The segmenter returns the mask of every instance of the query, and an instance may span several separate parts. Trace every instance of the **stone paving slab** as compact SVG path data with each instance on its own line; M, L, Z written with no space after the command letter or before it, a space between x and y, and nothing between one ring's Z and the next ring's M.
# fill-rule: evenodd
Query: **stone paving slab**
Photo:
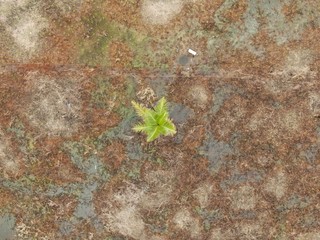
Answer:
M100 239L104 240L145 239L160 240L209 239L286 239L309 240L320 239L319 225L320 161L320 85L319 79L320 59L320 2L316 0L303 1L287 0L260 1L252 0L141 0L70 0L0 0L0 217L0 239ZM168 100L170 116L177 127L177 134L173 137L164 137L148 144L144 135L133 132L132 128L139 119L131 105L132 99L151 108L163 95Z

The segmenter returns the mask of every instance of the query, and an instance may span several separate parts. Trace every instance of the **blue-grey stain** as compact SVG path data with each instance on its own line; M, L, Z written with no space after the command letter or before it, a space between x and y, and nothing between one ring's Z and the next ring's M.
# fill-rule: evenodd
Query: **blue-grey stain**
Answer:
M226 190L231 186L238 185L243 183L252 182L259 182L263 180L265 175L265 172L262 170L258 171L249 171L242 173L240 173L236 171L228 178L224 180L220 183L220 187L224 190Z
M239 94L243 93L243 90L239 89L235 89L234 87L229 85L224 85L226 86L221 86L214 90L214 103L210 111L211 114L213 115L217 114L217 113L223 105L225 101L235 94Z
M74 215L79 219L89 219L95 216L95 214L94 207L92 202L93 198L93 191L95 191L96 190L98 185L97 183L93 183L93 184L84 185L81 193L79 197L79 201L78 205L75 210Z
M177 134L174 136L173 141L178 144L180 144L182 141L185 133L183 129L178 125L184 123L185 123L190 119L194 117L194 111L190 108L184 105L176 103L173 103L169 105L170 109L169 108L170 116L177 128Z
M128 142L126 145L126 152L129 159L134 160L140 160L144 158L145 156L145 155L141 146L139 143L132 142Z
M320 148L318 145L313 145L311 146L306 150L300 153L300 156L306 159L308 163L312 165L316 165L317 156L318 156Z
M109 175L107 170L103 164L98 156L94 154L90 154L89 156L84 156L84 149L85 149L83 144L76 142L70 142L65 144L65 148L68 152L69 151L72 163L76 166L90 178L94 178L98 177L101 180L105 181L109 179Z
M156 95L159 99L163 96L165 96L167 95L167 91L170 84L173 83L175 78L171 75L166 73L160 73L159 76L157 76L154 78L148 80L148 82L153 90L154 90Z
M89 219L95 216L95 212L92 203L88 203L86 202L78 205L74 213L75 217L77 217L79 219Z
M62 235L68 235L73 231L75 227L74 228L74 224L71 224L73 223L66 221L62 221L64 222L61 222L59 226L59 230Z
M0 239L3 240L10 240L14 239L15 232L14 228L15 224L15 217L9 214L1 216L0 217Z
M212 172L216 173L220 171L221 166L225 164L225 157L232 154L234 152L233 151L229 144L215 140L213 136L211 134L205 141L203 145L199 148L199 154L203 155L208 158L209 162L209 167Z
M174 122L174 123L179 124L187 122L190 118L194 117L194 111L190 108L184 105L176 103L172 103L169 111L170 112L170 116Z
M257 213L255 211L251 210L244 210L239 213L234 213L228 216L233 220L237 220L235 221L242 220L252 220L257 218Z
M178 62L180 65L184 66L188 64L190 59L189 56L185 55L183 55L179 57Z
M231 46L236 49L245 49L259 57L264 57L265 53L265 49L262 45L258 45L252 40L259 32L264 31L279 45L281 45L290 41L300 39L304 30L313 23L320 24L320 23L314 10L315 6L312 4L307 4L303 1L295 1L297 9L295 14L289 21L282 9L288 4L292 3L293 0L284 1L280 0L268 0L262 1L252 0L248 0L246 10L241 17L241 20L233 22L224 17L226 12L233 8L238 1L236 0L226 0L223 3L215 13L214 18L215 25L220 32L220 36L216 37L219 32L215 32L214 38L208 40L208 47L211 53L214 55L216 50L223 47L228 47L227 43L231 43Z
M303 209L310 205L311 203L311 199L307 197L303 196L304 197L297 195L293 195L295 196L290 197L286 202L276 208L278 212L288 211L294 209Z

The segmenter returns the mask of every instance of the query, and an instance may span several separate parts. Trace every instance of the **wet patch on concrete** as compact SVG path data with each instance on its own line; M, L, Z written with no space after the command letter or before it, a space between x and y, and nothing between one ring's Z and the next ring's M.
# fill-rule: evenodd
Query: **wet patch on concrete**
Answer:
M221 168L222 167L228 163L225 162L229 160L227 160L227 156L231 155L233 152L232 148L229 144L215 140L213 136L209 136L204 143L204 145L200 147L199 152L201 154L208 158L210 163L209 166L210 171L214 173L218 173Z
M14 231L15 223L15 217L11 215L4 215L0 217L0 238L8 240L16 238L15 237L15 229Z
M318 45L320 20L318 1L277 0L270 2L248 0L188 1L172 0L140 1L124 0L114 1L108 0L70 1L0 0L0 44L2 48L0 55L0 170L3 174L0 178L0 238L9 239L156 239L317 239L319 226L317 219L320 210L317 202L319 179L320 97ZM146 143L144 135L132 132L132 127L139 119L131 105L132 99L150 107L164 95L170 104L170 116L177 127L177 135ZM194 50L197 55L188 54L188 49Z

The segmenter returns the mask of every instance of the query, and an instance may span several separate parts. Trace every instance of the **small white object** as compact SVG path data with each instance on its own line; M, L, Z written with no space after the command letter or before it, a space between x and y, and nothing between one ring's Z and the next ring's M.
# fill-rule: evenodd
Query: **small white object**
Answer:
M194 56L198 55L197 54L194 50L190 49L188 49L188 52Z

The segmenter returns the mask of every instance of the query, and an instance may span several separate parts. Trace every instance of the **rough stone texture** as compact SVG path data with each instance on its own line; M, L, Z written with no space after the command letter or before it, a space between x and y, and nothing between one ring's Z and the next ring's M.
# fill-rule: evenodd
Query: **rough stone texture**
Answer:
M1 239L12 239L14 238L15 230L14 232L15 219L13 216L9 215L5 215L0 217L0 235Z
M253 187L248 186L243 186L239 188L239 189L232 191L231 196L232 207L235 209L239 209L246 210L253 209L255 206L257 201L256 198Z
M280 171L276 173L275 176L268 179L266 185L266 191L267 191L275 195L278 200L285 195L285 194L287 190L287 182L286 175L281 171Z
M318 239L320 226L319 188L320 184L320 89L319 76L320 2L316 0L276 0L268 1L246 0L142 0L71 0L0 0L0 216L0 238L25 239L164 239ZM132 107L132 100L151 106L164 95L168 99L171 118L177 127L177 134L173 137L162 137L151 143L145 143L145 136L132 131L132 126L139 118ZM193 49L197 54L193 56L187 49Z
M190 233L191 240L192 239L199 239L200 232L201 230L199 221L193 217L191 215L189 211L185 209L180 209L175 215L173 219L173 220L175 224L178 229L186 231Z

